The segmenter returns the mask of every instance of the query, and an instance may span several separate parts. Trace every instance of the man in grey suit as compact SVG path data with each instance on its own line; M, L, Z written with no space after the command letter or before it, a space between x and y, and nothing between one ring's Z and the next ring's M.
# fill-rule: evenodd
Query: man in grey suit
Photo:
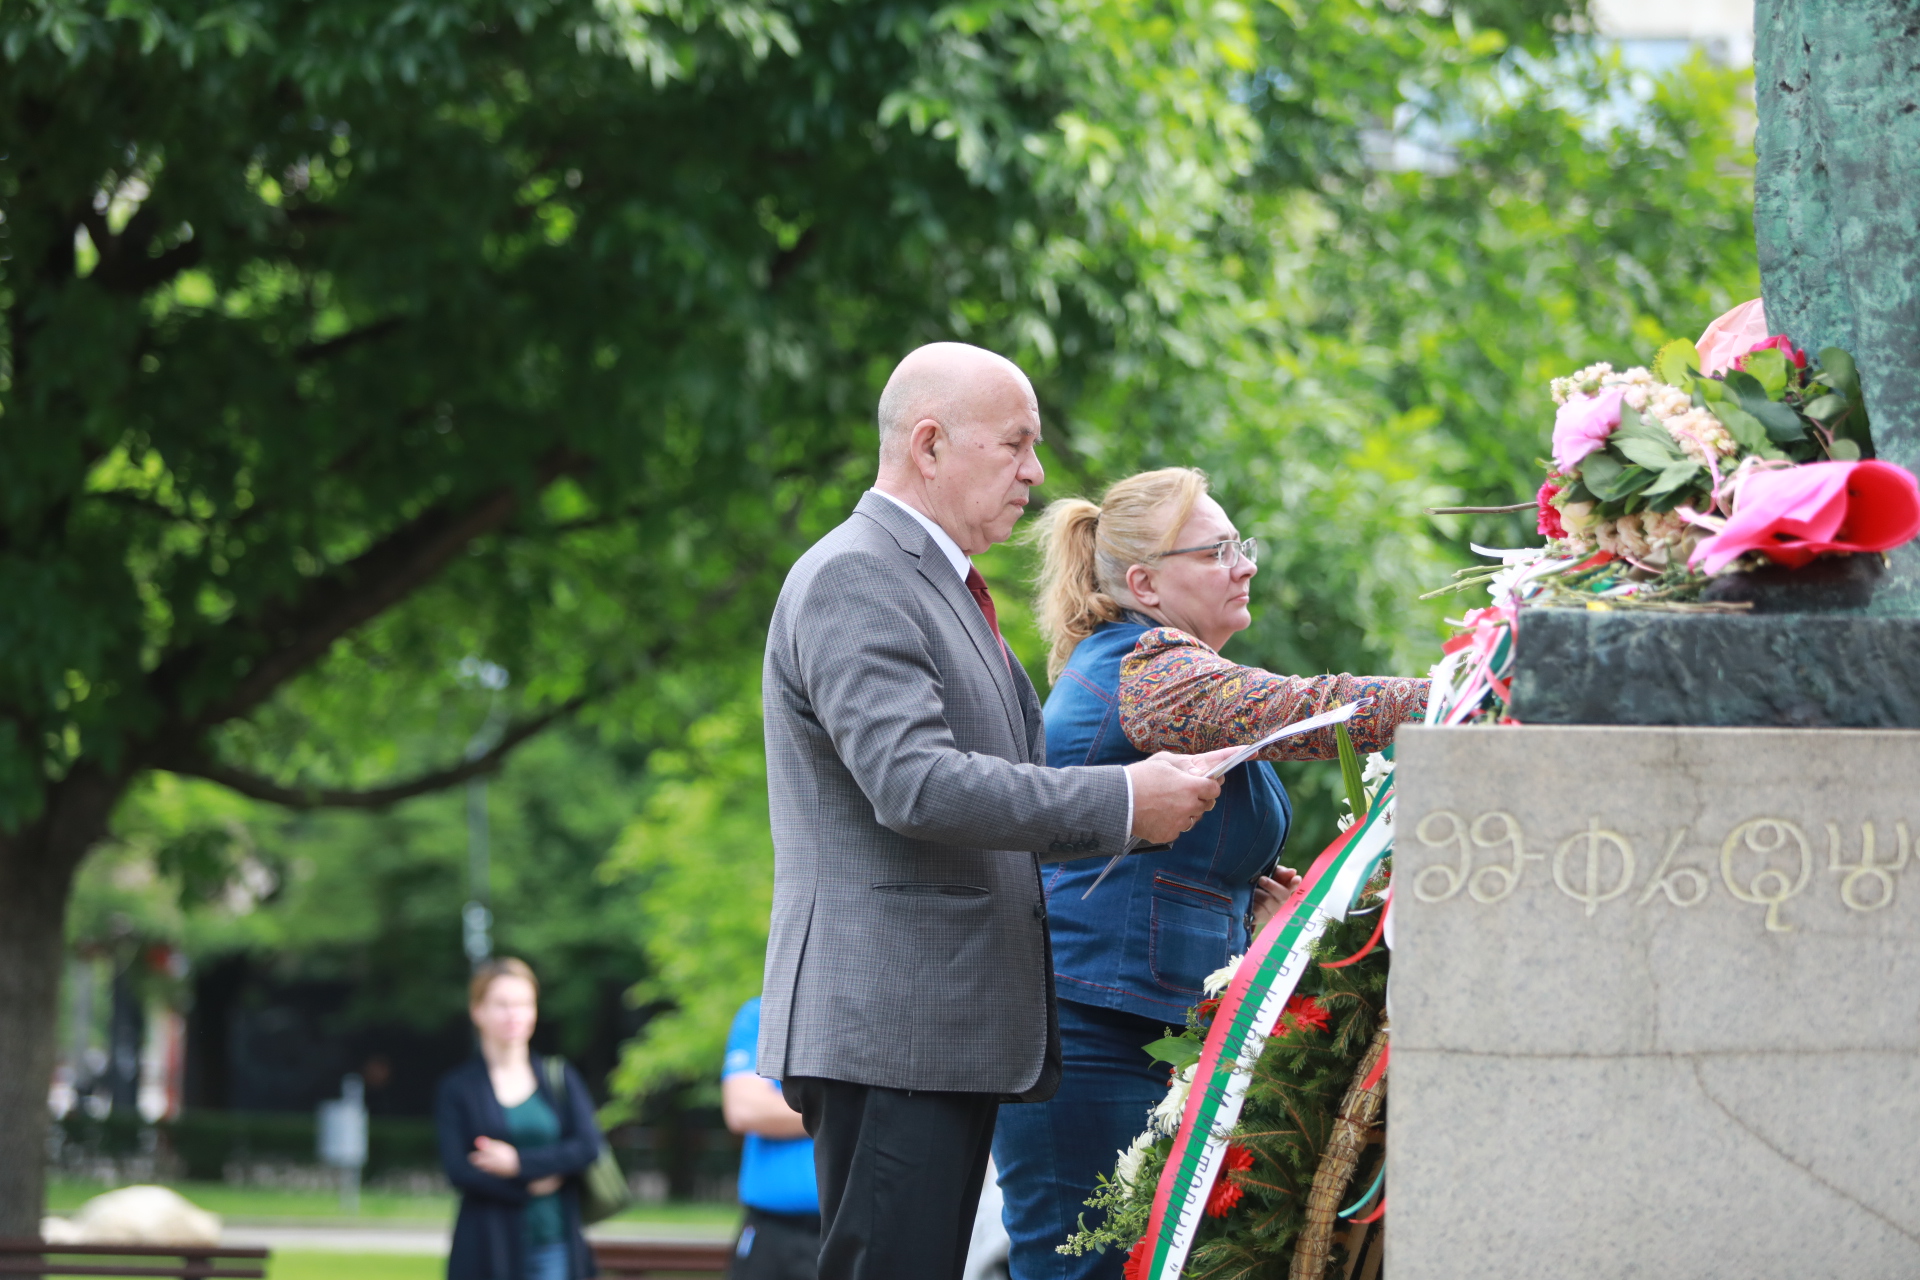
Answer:
M1045 904L1035 857L1111 856L1136 835L1153 844L1171 840L1211 807L1219 785L1201 775L1210 758L1162 755L1129 766L1047 768L1039 697L1000 637L991 596L968 558L1007 538L1043 473L1034 451L1042 430L1032 386L1013 363L976 347L946 342L916 349L895 369L879 402L879 478L848 520L809 550L788 574L770 628L762 683L776 874L758 1053L759 1074L778 1079L813 1137L822 1213L821 1280L912 1280L961 1274L999 1102L1046 1099L1060 1074Z

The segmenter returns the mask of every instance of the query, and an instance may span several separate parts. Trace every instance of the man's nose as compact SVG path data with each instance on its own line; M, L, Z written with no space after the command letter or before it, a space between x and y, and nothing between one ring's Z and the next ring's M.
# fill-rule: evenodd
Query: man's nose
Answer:
M1044 468L1036 454L1029 451L1017 473L1017 478L1030 486L1037 486L1044 481Z

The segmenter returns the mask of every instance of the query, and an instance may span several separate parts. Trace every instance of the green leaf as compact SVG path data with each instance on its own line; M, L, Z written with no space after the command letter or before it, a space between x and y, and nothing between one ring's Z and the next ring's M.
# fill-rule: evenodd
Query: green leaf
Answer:
M1594 455L1583 470L1588 486L1603 502L1616 502L1629 497L1652 483L1659 469L1652 470L1637 464L1619 462L1610 450L1605 453ZM1599 472L1601 477L1597 479L1592 464L1600 460Z
M1711 407L1711 411L1740 445L1751 451L1758 451L1767 447L1769 443L1766 430L1759 420L1735 403L1725 400Z
M1856 366L1850 354L1842 348L1828 347L1818 354L1825 382L1847 400L1849 411L1843 420L1832 428L1838 438L1849 440L1859 451L1859 457L1870 459L1876 456L1869 420Z
M1649 500L1671 494L1706 476L1705 469L1691 459L1665 466L1651 486L1645 490L1644 495Z
M1777 444L1794 443L1808 438L1803 420L1791 407L1771 398L1758 378L1748 372L1734 371L1727 374L1725 380L1729 390L1735 395L1744 409L1762 424L1770 441Z
M1692 341L1683 338L1673 340L1663 345L1656 355L1653 365L1654 375L1663 382L1678 387L1685 387L1687 378L1699 372L1701 361L1697 348Z
M1803 412L1809 417L1829 426L1843 415L1849 407L1849 401L1842 395L1828 394L1819 397L1804 406Z
M1861 459L1861 451L1859 445L1853 440L1841 437L1835 439L1830 447L1829 454L1834 461L1853 461Z
M1199 1059L1203 1046L1199 1041L1185 1036L1168 1036L1145 1045L1144 1049L1151 1058L1171 1064L1177 1072Z
M1609 452L1601 451L1590 455L1580 464L1581 479L1587 489L1597 498L1603 499L1609 495L1614 484L1619 478L1623 464Z
M1368 804L1363 781L1363 773L1359 759L1346 724L1342 722L1335 726L1339 763L1351 813L1357 817L1366 813Z
M1818 360L1828 385L1850 400L1862 395L1856 365L1849 353L1840 347L1828 347L1819 352Z
M1758 381L1769 398L1777 398L1785 392L1788 380L1787 366L1785 354L1775 347L1765 350L1748 354L1745 358L1745 373Z
M1631 461L1655 470L1663 469L1683 456L1677 446L1670 440L1657 442L1640 435L1626 438L1616 438L1615 445L1624 456Z

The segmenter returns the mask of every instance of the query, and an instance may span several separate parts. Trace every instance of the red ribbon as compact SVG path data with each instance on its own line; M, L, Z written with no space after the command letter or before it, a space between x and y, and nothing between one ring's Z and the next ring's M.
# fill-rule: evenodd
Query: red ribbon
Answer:
M1375 926L1366 944L1357 952L1345 959L1333 962L1323 962L1320 967L1330 969L1346 967L1356 963L1370 953L1379 942L1383 935L1384 923L1391 898L1392 889L1390 885L1385 893Z
M1360 1092L1367 1092L1374 1088L1385 1072L1390 1054L1390 1042L1382 1047L1382 1054L1360 1087Z

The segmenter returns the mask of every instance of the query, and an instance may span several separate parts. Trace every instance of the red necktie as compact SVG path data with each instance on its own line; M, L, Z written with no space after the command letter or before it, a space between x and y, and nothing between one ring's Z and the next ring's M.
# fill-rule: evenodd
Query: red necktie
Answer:
M1011 667L1010 656L997 623L997 613L988 588L976 567L970 565L965 584L978 605L1001 647L1004 661Z

